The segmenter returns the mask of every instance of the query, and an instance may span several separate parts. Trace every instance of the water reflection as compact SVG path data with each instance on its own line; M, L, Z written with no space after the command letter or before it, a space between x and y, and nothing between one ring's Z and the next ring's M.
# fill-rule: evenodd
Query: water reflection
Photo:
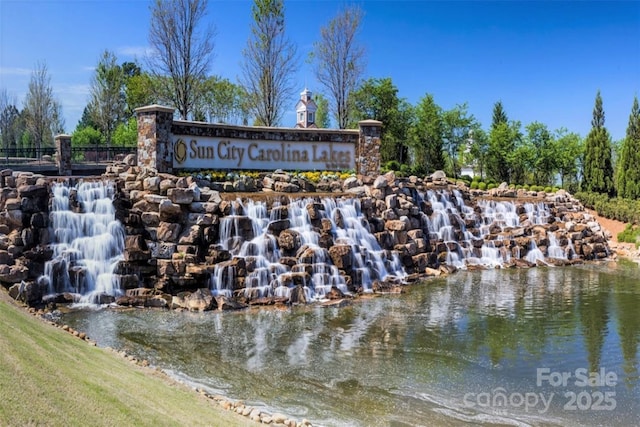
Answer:
M265 406L325 425L370 425L545 424L574 425L599 423L634 424L639 415L638 350L640 339L640 281L637 267L602 266L465 272L410 288L405 295L364 299L347 308L302 307L293 309L252 310L238 313L181 313L145 310L84 312L65 315L65 321L99 341L100 345L123 348L188 380L259 406ZM542 366L558 372L574 372L579 368L613 371L620 379L614 387L587 390L615 392L616 411L565 411L565 391L581 392L585 388L557 388L536 384L536 369ZM467 407L463 396L500 388L512 393L536 392L556 396L545 413L514 407L505 408Z

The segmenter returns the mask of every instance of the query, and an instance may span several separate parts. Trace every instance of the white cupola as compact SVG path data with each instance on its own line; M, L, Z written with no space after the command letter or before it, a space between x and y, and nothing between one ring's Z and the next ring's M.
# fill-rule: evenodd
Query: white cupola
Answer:
M296 128L317 128L315 121L315 115L318 107L312 98L312 92L306 88L300 93L300 99L296 106L296 113L297 119Z

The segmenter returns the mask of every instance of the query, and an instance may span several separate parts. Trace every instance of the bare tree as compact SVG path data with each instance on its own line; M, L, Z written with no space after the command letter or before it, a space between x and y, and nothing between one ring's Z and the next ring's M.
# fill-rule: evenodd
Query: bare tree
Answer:
M326 89L330 98L331 110L340 129L347 128L349 121L349 99L351 92L355 90L363 74L365 67L365 48L357 42L357 37L363 16L362 10L356 6L351 6L346 8L330 21L327 26L321 28L321 39L314 44L314 49L312 56L315 62L315 73L318 80Z
M15 97L10 95L4 87L0 92L0 136L6 159L9 155L9 149L15 149L17 146L17 131L20 114L16 106L17 103Z
M210 24L201 31L198 29L206 14L208 0L156 0L150 10L152 15L149 36L149 41L154 53L150 59L150 69L155 76L166 76L170 78L158 79L165 84L164 91L169 94L182 119L187 119L195 103L199 83L204 80L208 69L214 46L214 27Z
M61 110L60 104L55 100L51 86L46 64L44 63L38 63L35 70L32 73L28 88L28 92L25 99L24 107L26 128L30 135L34 143L37 157L40 157L42 144L51 146L53 142L53 134L62 131L63 126Z
M252 101L251 108L258 124L266 126L274 126L278 124L282 116L286 102L290 99L294 89L292 76L297 70L297 57L295 45L285 37L284 2L280 0L255 0L252 10L254 20L251 31L251 35L243 52L244 59L242 83Z
M114 53L105 50L100 58L91 82L91 96L89 107L92 120L103 134L108 147L110 147L112 134L119 123L123 122L125 111L124 74L122 69L117 63L117 59Z

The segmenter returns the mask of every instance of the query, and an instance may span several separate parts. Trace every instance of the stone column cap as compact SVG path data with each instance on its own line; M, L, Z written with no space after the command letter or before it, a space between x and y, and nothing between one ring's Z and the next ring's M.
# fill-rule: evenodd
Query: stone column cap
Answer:
M361 126L382 126L382 122L377 120L369 119L365 120L363 120L358 122L358 125Z
M172 113L176 110L174 108L160 105L156 104L152 104L154 105L150 105L137 108L134 111L134 113L141 113L158 111L159 112L164 112L174 114Z

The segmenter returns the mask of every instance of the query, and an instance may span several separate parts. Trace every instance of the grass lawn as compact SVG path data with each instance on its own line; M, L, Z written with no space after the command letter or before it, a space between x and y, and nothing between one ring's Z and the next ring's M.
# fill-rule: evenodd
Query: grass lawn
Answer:
M223 426L256 425L245 418L220 408L212 401L181 384L175 383L153 369L140 367L116 355L108 350L89 345L85 342L32 316L14 305L4 289L0 289L0 426L46 425L51 426L168 426L172 425L205 426Z

